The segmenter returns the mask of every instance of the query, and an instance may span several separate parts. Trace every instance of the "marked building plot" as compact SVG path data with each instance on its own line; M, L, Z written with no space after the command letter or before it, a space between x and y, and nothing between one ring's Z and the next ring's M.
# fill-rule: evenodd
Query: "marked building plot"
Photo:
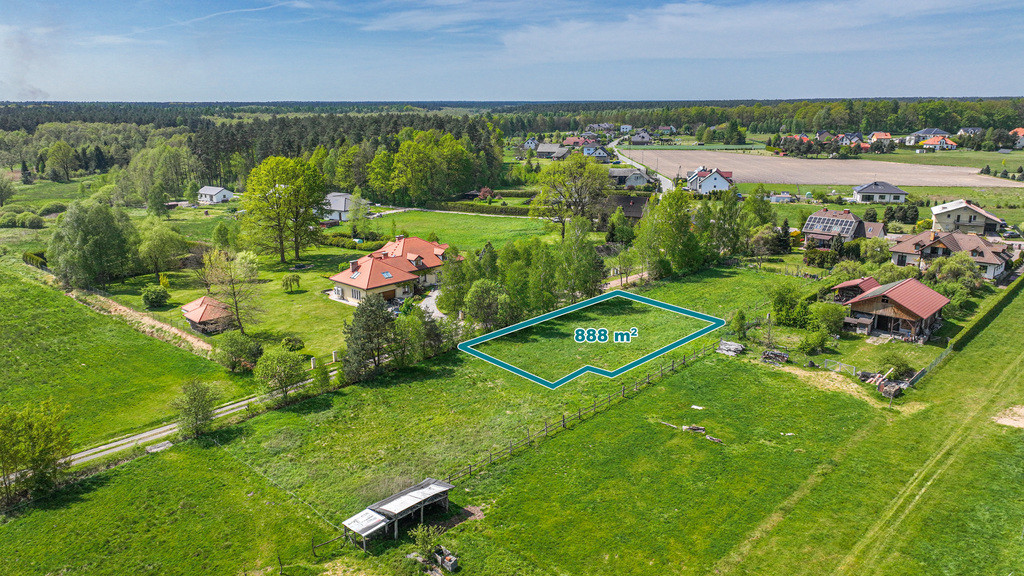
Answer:
M713 331L724 325L724 320L620 290L616 290L579 303L470 340L459 345L460 350L548 388L553 389L586 373L592 373L607 377L615 377Z

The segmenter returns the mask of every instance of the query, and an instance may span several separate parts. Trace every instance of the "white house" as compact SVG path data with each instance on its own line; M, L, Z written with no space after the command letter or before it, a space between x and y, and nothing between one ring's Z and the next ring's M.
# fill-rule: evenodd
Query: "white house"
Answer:
M905 236L891 249L892 263L898 266L915 266L922 270L927 269L935 258L949 256L958 252L966 252L977 265L983 277L987 279L994 279L1004 273L1013 260L1012 251L1006 244L990 241L983 237L973 233L932 231L925 231L912 236Z
M584 156L588 156L593 158L600 163L607 163L611 156L605 148L598 144L586 144L582 146L582 152Z
M642 171L636 168L611 168L609 171L609 177L612 181L614 185L623 186L629 186L638 187L654 183L654 179Z
M340 222L350 221L350 212L352 208L352 195L347 193L329 193L326 197L324 208L321 214L324 219Z
M632 131L633 127L632 125L624 124L623 124L619 126L620 133L624 134L628 133Z
M921 142L920 145L922 148L938 150L952 150L957 148L956 143L944 136L935 136Z
M959 231L967 233L984 234L996 234L1000 228L1006 225L1005 221L964 199L954 201L931 207L933 225L932 230L938 232L946 232Z
M712 169L702 166L694 171L687 172L687 178L688 188L693 192L706 195L716 190L727 190L733 185L732 176L732 172L721 171L717 168Z
M772 203L790 203L795 201L795 197L788 192L783 192L781 193L772 193L769 197L769 201Z
M197 191L198 203L201 204L212 204L226 202L232 199L234 196L233 192L222 187L208 186L204 186Z
M921 142L933 137L938 136L946 137L950 135L949 133L937 128L926 128L913 133L904 138L904 144L909 146L916 145Z
M876 181L853 188L853 198L855 203L905 203L908 193L887 182Z
M530 137L521 145L522 149L536 150L539 144L538 140L534 137Z

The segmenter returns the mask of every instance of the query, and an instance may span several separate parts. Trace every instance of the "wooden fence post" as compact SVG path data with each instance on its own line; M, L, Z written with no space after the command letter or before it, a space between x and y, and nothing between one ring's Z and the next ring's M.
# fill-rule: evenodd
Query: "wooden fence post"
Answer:
M566 418L564 412L562 415L562 424L564 430L567 427L566 422Z
M622 397L625 397L626 395L625 390L625 386L623 383L621 391Z
M333 363L337 363L338 361L338 352L336 351L332 351L332 359Z
M548 422L545 418L544 423L544 431L546 437L548 434Z
M311 369L315 369L316 367L316 357L314 356L310 358L311 364Z

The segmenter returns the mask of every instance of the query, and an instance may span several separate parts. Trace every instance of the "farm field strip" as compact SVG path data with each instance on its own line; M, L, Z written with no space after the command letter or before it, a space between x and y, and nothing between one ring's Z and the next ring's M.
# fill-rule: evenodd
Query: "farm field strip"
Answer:
M771 183L813 185L858 185L880 180L900 186L956 186L998 188L1024 188L1024 183L977 174L977 169L968 167L938 166L890 162L869 162L857 160L810 159L769 156L720 151L638 150L622 150L623 155L648 166L669 177L684 174L702 165L733 172L735 181L747 183Z

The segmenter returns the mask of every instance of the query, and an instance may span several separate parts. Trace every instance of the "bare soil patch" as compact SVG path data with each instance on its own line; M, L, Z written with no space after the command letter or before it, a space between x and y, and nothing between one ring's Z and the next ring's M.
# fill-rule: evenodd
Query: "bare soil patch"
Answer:
M858 185L876 181L884 181L900 186L1024 187L1024 183L978 174L976 168L966 167L940 166L858 160L808 159L747 154L739 152L688 150L619 150L622 155L644 164L669 177L682 176L702 165L733 172L735 182L813 185Z
M791 365L783 365L778 368L795 375L805 382L823 390L843 392L866 402L876 408L888 407L888 402L873 396L862 387L858 385L847 377L834 372L826 371L815 371L807 370ZM911 414L925 408L927 404L920 402L909 402L902 404L894 404L893 408L904 414Z
M1017 428L1024 428L1024 406L1019 405L1008 408L993 418L996 423Z

